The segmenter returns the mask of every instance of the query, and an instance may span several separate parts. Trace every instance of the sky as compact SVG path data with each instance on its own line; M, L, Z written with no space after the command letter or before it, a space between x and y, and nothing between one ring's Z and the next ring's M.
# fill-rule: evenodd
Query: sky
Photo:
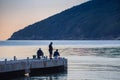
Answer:
M34 23L42 20L48 17L63 11L74 6L78 5L87 1L89 0L0 0L0 40L5 40L9 38L13 33L19 30L24 28L25 27Z

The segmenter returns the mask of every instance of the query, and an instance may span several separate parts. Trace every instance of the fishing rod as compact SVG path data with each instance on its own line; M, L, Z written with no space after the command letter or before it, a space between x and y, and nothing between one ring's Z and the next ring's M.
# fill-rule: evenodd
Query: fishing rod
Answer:
M67 50L71 48L72 47L66 47L68 48L63 48L65 49L58 51L61 53L62 53Z

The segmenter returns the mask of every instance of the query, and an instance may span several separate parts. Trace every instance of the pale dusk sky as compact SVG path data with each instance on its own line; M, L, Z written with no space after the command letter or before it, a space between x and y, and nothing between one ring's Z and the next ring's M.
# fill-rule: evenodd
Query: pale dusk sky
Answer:
M5 40L9 38L12 34L20 29L21 29L29 25L42 20L48 17L58 13L62 11L72 7L80 4L89 0L0 0L0 40Z

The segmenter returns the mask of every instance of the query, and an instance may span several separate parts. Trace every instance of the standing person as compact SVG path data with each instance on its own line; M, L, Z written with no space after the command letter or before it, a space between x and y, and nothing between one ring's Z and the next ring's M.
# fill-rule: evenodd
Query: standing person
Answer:
M52 44L53 44L52 41L49 45L49 56L51 60L52 58L53 49Z
M42 58L44 55L43 51L42 51L40 47L39 50L37 52L37 57L39 60L41 56Z

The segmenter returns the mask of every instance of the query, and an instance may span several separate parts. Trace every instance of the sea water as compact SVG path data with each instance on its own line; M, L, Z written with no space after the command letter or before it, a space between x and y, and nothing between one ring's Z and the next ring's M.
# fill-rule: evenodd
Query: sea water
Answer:
M68 59L68 70L67 72L52 74L38 75L34 76L24 77L13 79L14 80L120 80L120 41L118 40L34 40L36 41L32 40L22 41L23 40L18 41L12 40L14 41L0 41L0 60L2 61L7 58L9 60L13 60L13 56L16 56L18 60L19 59L23 59L28 57L32 58L33 55L36 55L37 50L40 48L43 50L44 54L44 55L48 56L49 55L48 50L48 46L50 42L54 42L53 43L54 52L57 48L59 50L61 57L64 57Z

